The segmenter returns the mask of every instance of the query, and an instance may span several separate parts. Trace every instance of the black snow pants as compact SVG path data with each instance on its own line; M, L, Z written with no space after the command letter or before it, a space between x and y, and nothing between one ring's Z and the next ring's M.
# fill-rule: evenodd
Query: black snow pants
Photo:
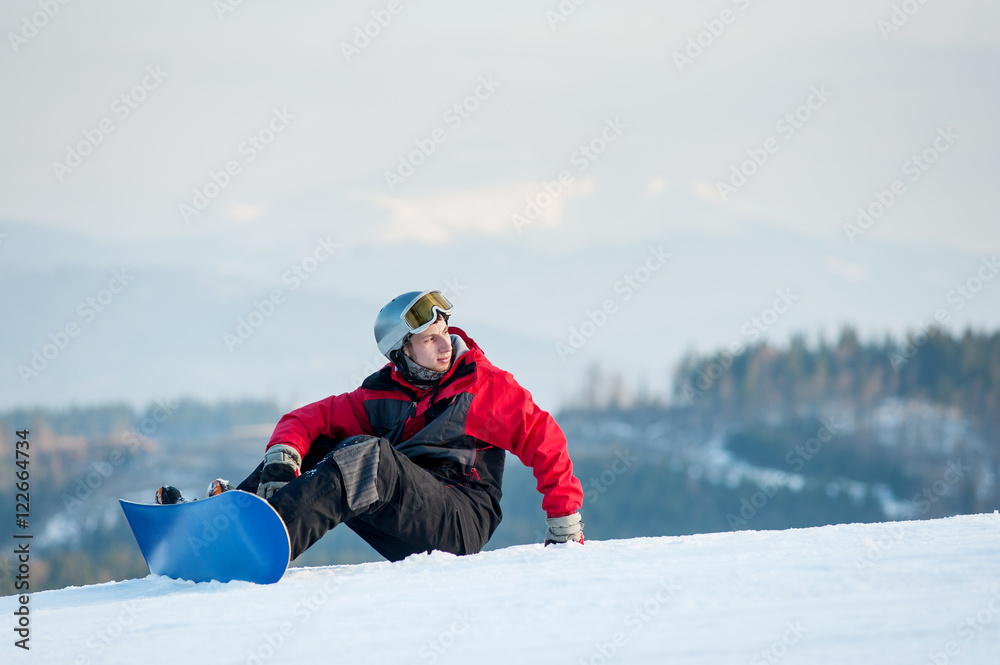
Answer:
M268 500L282 518L288 530L293 560L338 524L344 523L388 560L397 561L415 553L439 550L459 555L476 553L482 550L500 521L488 493L460 484L451 484L414 463L383 438L361 435L339 441L323 436L314 441L302 463L300 476L280 489ZM263 462L237 488L256 493Z

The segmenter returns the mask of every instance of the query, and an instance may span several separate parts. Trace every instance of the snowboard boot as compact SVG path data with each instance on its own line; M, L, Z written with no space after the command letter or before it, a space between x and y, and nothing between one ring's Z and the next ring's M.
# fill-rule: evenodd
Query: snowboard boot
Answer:
M182 495L178 489L172 486L162 486L156 492L155 499L157 504L164 505L169 505L188 502ZM236 488L227 480L219 478L212 481L209 485L206 491L206 499L228 491L234 490Z
M234 490L236 488L227 480L219 478L212 481L209 486L206 493L206 499L228 491Z
M172 486L162 486L157 489L155 496L155 503L162 505L171 505L186 502L178 489Z

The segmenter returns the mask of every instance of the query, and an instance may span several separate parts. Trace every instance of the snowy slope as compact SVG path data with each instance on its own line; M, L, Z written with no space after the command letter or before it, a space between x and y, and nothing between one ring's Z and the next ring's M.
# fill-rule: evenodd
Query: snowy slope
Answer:
M240 582L195 584L157 577L38 593L31 597L32 652L15 649L9 627L1 650L3 663L132 663L176 665L190 663L557 663L599 665L606 663L1000 663L1000 517L997 513L939 520L608 541L554 547L522 546L462 558L444 554L416 555L402 562L291 569L280 583L262 587ZM0 598L0 611L10 625L15 598Z

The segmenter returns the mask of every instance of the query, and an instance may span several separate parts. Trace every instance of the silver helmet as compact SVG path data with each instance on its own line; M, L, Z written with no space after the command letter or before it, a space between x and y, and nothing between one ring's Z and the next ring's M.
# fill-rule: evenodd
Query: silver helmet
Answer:
M393 299L379 311L374 326L375 338L380 352L391 360L389 354L400 349L408 336L412 334L420 333L434 323L440 313L449 316L453 308L452 303L438 290L416 291L405 293Z

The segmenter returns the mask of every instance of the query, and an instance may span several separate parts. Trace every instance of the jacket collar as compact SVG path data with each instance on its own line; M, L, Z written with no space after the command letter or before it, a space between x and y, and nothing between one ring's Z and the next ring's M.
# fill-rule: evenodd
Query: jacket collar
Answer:
M450 326L449 329L452 339L454 358L450 368L444 373L438 382L438 387L446 384L460 366L467 366L474 363L483 354L477 343L460 328ZM391 377L393 381L418 392L430 390L430 386L413 384L405 379L397 366L391 363Z

